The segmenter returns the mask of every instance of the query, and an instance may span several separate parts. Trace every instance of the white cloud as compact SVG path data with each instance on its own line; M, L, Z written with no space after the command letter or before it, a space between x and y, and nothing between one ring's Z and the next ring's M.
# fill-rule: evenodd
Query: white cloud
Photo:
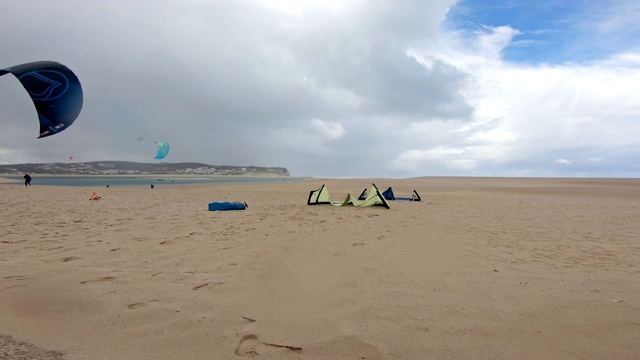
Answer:
M335 140L340 138L344 136L345 131L342 125L338 123L334 123L320 120L321 119L311 119L311 127L315 130L319 131L321 133L331 140Z
M8 76L0 77L0 121L5 131L0 133L0 162L62 161L72 154L79 160L145 160L154 153L153 141L164 139L173 145L167 161L197 161L215 164L286 166L294 175L345 176L496 175L534 175L640 174L640 167L627 160L640 156L640 92L640 52L629 45L589 63L517 64L504 61L503 50L517 42L521 31L508 25L483 28L470 38L440 26L454 0L430 1L225 1L101 2L25 0L6 4L0 14L0 41L3 45L3 66L40 59L58 60L77 71L85 91L85 106L79 120L68 130L50 138L36 141L37 119L19 84ZM592 19L598 36L627 28L638 11L637 2L618 2ZM142 130L147 134L142 142L137 139ZM60 26L47 26L53 18Z
M274 8L284 12L285 13L296 16L302 16L308 11L320 8L327 9L334 11L341 9L345 4L343 0L303 0L305 1L297 0L264 0L259 2L265 6Z
M640 80L640 73L636 71L638 54L627 53L613 56L591 64L575 65L528 65L508 63L501 59L500 53L517 31L501 28L487 28L491 33L479 33L475 39L448 37L448 45L439 47L431 46L421 52L413 49L417 57L428 64L436 60L452 64L461 70L472 74L462 90L468 103L473 105L475 110L470 123L459 124L457 140L465 144L466 151L448 159L449 164L456 159L466 164L465 169L496 168L506 172L520 165L525 168L536 159L554 153L565 153L579 158L585 148L607 148L638 145L639 141L635 135L640 131L640 94L634 90ZM413 149L409 152L401 152L397 158L396 164L406 164L409 160L408 154L431 154L430 150ZM423 149L431 149L426 143ZM425 133L431 130L427 127Z

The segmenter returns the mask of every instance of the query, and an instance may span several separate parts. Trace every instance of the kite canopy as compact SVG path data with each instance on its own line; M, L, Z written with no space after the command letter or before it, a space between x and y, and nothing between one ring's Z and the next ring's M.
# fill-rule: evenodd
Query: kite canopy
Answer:
M386 200L392 200L413 201L421 201L421 198L415 189L414 189L411 197L396 197L394 194L392 187L389 187L388 189L381 193Z
M351 194L347 194L346 198L340 202L331 201L328 189L327 189L324 184L319 189L310 192L307 203L308 205L329 204L336 206L342 206L350 204L357 207L378 206L382 206L389 209L389 205L374 183L372 185L368 193L364 199L358 199Z
M381 193L385 200L391 200L414 201L421 201L421 198L415 189L414 189L411 197L396 197L394 194L392 187L388 187L388 189ZM367 198L368 194L366 187L361 194L358 199L360 200L364 200Z
M37 61L0 69L0 76L11 73L19 80L31 98L37 111L40 124L39 138L50 136L65 130L75 121L81 111L83 103L83 92L77 76L67 67L59 63L51 61Z
M158 145L157 155L153 158L156 159L162 159L166 157L169 151L169 146L168 142L160 141L155 143Z

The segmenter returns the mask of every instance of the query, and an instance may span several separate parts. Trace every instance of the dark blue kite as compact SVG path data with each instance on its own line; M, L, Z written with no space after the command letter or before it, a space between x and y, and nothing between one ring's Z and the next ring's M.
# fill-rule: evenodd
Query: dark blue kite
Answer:
M80 82L75 74L67 67L59 63L51 61L37 61L0 69L0 76L10 73L14 75L21 83L30 96L37 111L40 123L40 131L39 138L50 136L67 129L76 119L81 111L83 103L83 94Z

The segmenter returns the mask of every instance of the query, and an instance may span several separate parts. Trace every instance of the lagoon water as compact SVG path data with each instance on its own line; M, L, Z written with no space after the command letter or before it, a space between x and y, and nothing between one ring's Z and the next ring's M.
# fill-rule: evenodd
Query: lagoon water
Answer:
M42 185L53 186L100 186L104 187L122 186L130 187L135 186L148 186L152 185L157 186L198 184L219 183L263 183L296 182L306 180L302 178L278 177L244 177L240 176L184 177L177 177L157 175L158 176L100 176L96 175L82 176L76 176L36 175L32 175L32 186ZM24 179L18 175L6 175L1 177L14 181L16 185L24 186Z

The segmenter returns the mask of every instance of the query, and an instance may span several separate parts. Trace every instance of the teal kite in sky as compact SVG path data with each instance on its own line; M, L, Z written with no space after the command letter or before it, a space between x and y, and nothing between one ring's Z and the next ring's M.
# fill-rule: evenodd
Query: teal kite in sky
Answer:
M162 159L166 157L169 151L169 146L168 142L163 141L159 141L155 143L158 145L157 153L154 159Z

